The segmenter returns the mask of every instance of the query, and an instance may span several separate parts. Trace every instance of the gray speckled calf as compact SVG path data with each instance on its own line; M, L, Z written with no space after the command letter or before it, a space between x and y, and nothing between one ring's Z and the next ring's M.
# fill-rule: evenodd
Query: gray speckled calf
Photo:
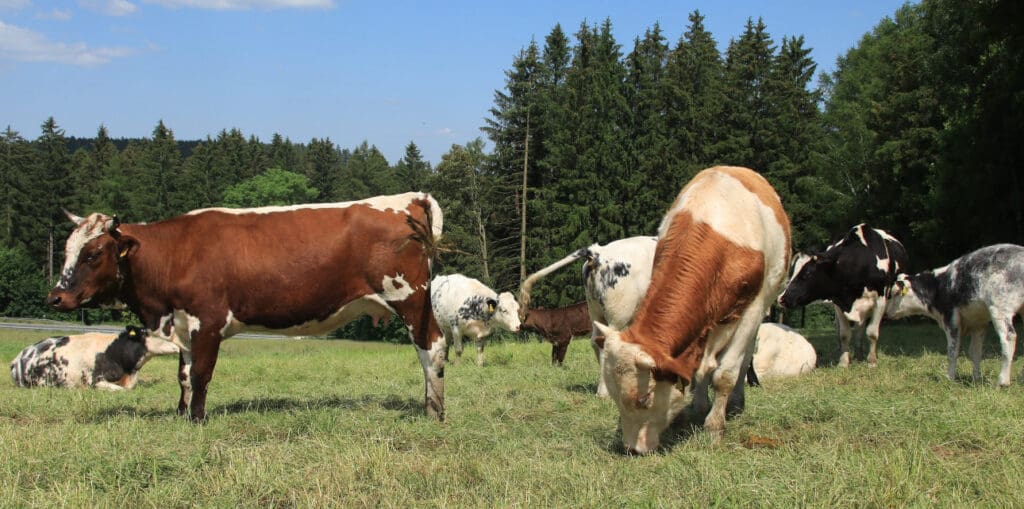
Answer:
M894 285L892 295L887 307L886 315L891 318L919 315L930 316L938 322L947 335L948 376L951 380L955 378L960 339L965 333L971 336L970 352L973 364L973 380L980 381L980 363L986 324L991 321L1000 338L1002 354L1002 363L999 378L999 386L1010 386L1010 373L1017 335L1013 325L1014 315L1020 315L1024 320L1024 247L1011 244L999 244L982 248L956 259L948 265L911 276L901 275Z
M477 365L483 366L484 338L492 333L494 328L502 328L516 333L520 330L519 306L512 294L508 292L499 294L479 281L460 274L436 276L430 283L431 301L434 316L444 336L453 340L457 356L461 358L463 336L474 339L477 346Z

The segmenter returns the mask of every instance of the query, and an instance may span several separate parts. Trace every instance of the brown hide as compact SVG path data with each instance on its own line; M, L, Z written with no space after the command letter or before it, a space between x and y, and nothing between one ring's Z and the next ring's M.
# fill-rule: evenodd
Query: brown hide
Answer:
M405 321L417 346L428 351L441 334L432 314L427 287L430 277L429 253L434 245L430 233L431 198L419 194L402 213L393 209L380 210L362 202L346 206L235 213L212 208L150 224L126 224L87 242L82 253L105 252L106 258L91 261L87 256L78 262L82 277L103 276L94 294L104 296L113 293L141 318L146 327L171 332L170 316L176 311L187 313L199 323L191 332L192 419L205 417L205 386L211 377L221 340L246 328L264 328L292 334L316 334L330 331L363 313L381 317L389 311L378 302L362 300L349 311L338 313L342 307L364 297L378 295ZM73 308L81 304L79 286L86 286L77 276L68 278L71 289L56 287L49 298L54 306ZM428 402L428 410L443 419L443 402ZM407 285L389 281L385 289L385 277L403 278ZM188 404L184 384L180 412ZM109 252L121 253L120 261Z
M573 337L591 334L592 325L586 302L581 302L565 307L552 309L538 308L530 309L522 325L522 329L536 332L552 343L552 363L559 365L563 363L569 343Z

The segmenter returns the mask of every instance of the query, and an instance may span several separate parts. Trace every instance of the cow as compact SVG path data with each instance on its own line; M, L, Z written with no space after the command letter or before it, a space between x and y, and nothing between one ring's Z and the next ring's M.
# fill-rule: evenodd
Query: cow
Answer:
M752 363L752 371L748 373L748 377L756 372L756 376L765 379L796 376L809 372L815 368L817 360L816 352L813 347L804 336L787 326L775 323L762 323L757 330L755 347Z
M449 341L448 345L454 344L457 357L461 358L463 347L462 340L463 336L475 340L477 348L477 366L483 366L484 338L490 335L496 327L518 333L520 328L519 305L510 291L499 294L479 281L460 274L436 276L431 283L431 301L434 316L443 334Z
M638 236L614 241L604 245L596 244L579 249L562 259L530 275L521 285L519 301L522 313L529 309L530 293L533 285L541 278L560 268L581 259L585 259L582 269L586 301L591 322L605 324L619 329L624 328L629 324L650 282L652 262L658 237L648 236ZM597 332L591 324L591 342L598 364L602 364L603 355L597 340ZM604 397L608 395L606 384L599 373L597 395Z
M790 223L777 194L766 180L751 169L719 165L699 172L680 192L660 224L650 286L631 324L621 331L599 323L595 325L603 339L604 358L603 375L611 397L619 410L623 444L627 454L648 454L660 445L660 435L684 409L684 388L692 382L693 408L698 415L705 415L704 427L716 443L724 434L727 406L733 416L744 409L744 386L742 380L753 354L756 330L785 283L790 255ZM710 406L708 386L715 388L714 405Z
M877 344L881 322L885 314L886 304L892 285L908 265L908 255L901 242L887 232L862 223L851 228L844 237L819 254L794 256L792 276L778 302L785 308L796 308L821 299L833 303L839 335L839 367L848 367L850 362L850 341L855 331L858 338L865 333L869 341L868 367L877 367Z
M522 323L522 329L536 332L552 344L551 365L562 366L570 343L573 337L591 334L593 326L589 311L588 303L584 301L567 306L553 309L541 308L533 308L528 310Z
M11 375L15 385L22 387L89 387L108 390L122 390L131 389L137 384L138 371L154 356L179 353L179 347L173 343L149 335L146 330L130 326L118 334L92 333L47 338L25 348L11 363Z
M1024 247L1011 244L997 244L979 249L963 256L942 267L917 273L912 276L903 273L893 285L892 296L887 306L886 315L891 318L900 318L913 315L925 315L935 319L947 336L948 374L950 381L955 379L960 340L963 335L970 335L971 342L969 349L973 364L972 378L975 383L981 379L980 364L986 325L991 322L1000 340L1002 360L998 383L1005 387L1011 385L1011 365L1015 350L1017 334L1013 322L1015 314L1024 319Z
M118 219L98 212L83 218L67 213L76 226L66 241L65 262L60 280L46 298L51 307L65 311L94 306L114 306L130 308L154 335L174 342L180 347L179 366L180 397L177 411L197 422L205 420L207 388L213 374L221 341L247 329L287 335L312 335L326 333L364 314L379 318L393 312L403 319L424 371L426 412L441 421L444 417L443 381L445 340L431 312L429 290L431 259L441 234L443 217L435 198L423 193L407 193L348 202L237 209L220 208L202 209L151 224L121 224Z

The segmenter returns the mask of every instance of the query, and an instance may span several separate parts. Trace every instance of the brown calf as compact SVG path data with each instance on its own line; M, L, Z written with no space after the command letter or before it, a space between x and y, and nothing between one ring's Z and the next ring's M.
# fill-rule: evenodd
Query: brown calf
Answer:
M591 334L592 325L586 301L564 307L552 309L536 308L527 311L525 320L522 324L522 329L536 332L552 343L552 349L551 360L553 365L562 365L570 342L573 337Z

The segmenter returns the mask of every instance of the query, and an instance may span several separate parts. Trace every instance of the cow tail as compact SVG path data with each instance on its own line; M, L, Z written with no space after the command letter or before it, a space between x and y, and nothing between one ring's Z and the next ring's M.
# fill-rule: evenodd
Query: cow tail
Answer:
M425 194L422 198L412 201L424 211L424 220L417 219L413 214L406 215L406 224L412 229L412 233L408 236L405 244L410 241L420 243L423 249L424 256L429 260L433 261L437 259L440 248L440 242L442 235L443 215L437 202L430 194Z
M584 257L588 257L592 254L588 248L582 248L560 260L532 274L522 282L519 293L520 319L524 318L530 303L530 293L533 285L541 278L559 269L560 268Z

